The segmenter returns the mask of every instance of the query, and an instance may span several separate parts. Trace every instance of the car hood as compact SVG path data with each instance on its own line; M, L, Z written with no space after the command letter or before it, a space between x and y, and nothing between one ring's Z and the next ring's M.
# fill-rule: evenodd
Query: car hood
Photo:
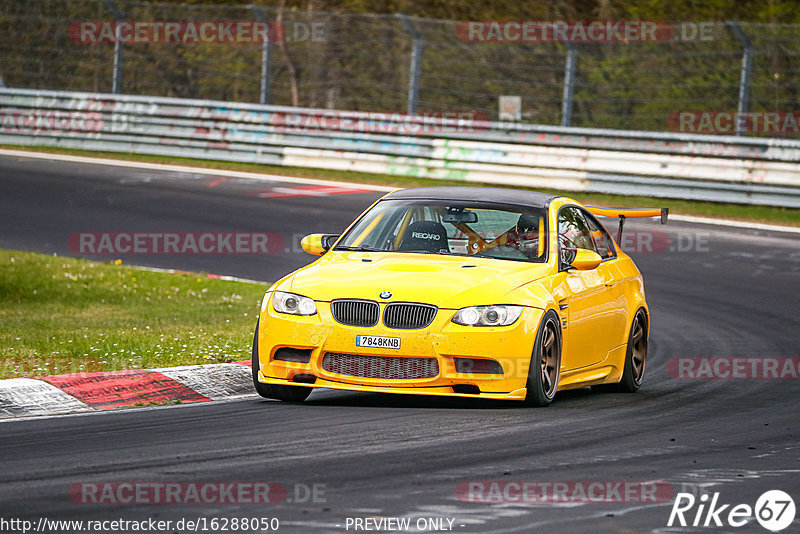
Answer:
M549 265L484 258L403 253L333 252L327 254L312 264L298 271L277 288L310 297L318 301L328 301L341 298L380 300L379 294L388 290L393 296L385 300L428 303L443 308L458 308L472 305L512 303L504 300L508 293L525 284L545 276L549 271Z

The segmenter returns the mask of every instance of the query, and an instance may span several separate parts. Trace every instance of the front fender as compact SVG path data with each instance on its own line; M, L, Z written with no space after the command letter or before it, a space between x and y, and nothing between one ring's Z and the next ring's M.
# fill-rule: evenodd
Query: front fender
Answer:
M504 302L497 302L505 304L517 304L539 309L545 311L549 309L553 309L558 310L557 302L555 297L551 291L539 282L537 281L525 285L515 289L507 294Z

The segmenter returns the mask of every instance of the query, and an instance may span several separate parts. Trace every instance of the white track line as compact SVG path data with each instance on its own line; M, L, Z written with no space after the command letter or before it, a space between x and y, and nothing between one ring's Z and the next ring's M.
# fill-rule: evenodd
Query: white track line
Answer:
M800 234L800 227L785 226L735 220L711 218L695 216L681 215L670 215L669 220L692 223L717 225L768 231L792 233Z
M393 187L359 183L296 177L221 169L131 161L45 153L0 149L0 156L22 157L55 161L61 161L142 169L212 175L224 175L232 177L312 185L343 186L379 192L395 191L398 187Z
M57 161L61 161L143 169L213 175L224 174L228 176L261 180L313 185L329 185L334 184L380 192L389 192L399 188L393 187L358 183L295 177L220 169L120 160L35 152L16 150L0 149L0 156L21 157ZM727 226L777 232L800 233L800 227L785 226L733 220L683 215L670 215L670 219L675 221L722 226Z

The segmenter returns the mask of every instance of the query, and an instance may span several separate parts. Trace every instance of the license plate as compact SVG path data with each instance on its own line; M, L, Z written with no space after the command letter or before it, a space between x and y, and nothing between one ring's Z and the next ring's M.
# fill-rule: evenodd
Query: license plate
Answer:
M357 335L356 338L356 346L363 347L379 348L396 349L400 349L400 338L396 337L383 337L379 336Z

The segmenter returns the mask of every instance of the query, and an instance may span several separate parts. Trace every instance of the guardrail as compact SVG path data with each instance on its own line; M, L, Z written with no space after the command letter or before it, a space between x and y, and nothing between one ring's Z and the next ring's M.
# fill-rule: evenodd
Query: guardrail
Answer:
M479 121L472 114L462 113L459 118L322 110L174 98L11 89L0 89L0 144L35 145L357 171L397 175L555 189L791 207L800 208L800 141L794 140L555 127Z

